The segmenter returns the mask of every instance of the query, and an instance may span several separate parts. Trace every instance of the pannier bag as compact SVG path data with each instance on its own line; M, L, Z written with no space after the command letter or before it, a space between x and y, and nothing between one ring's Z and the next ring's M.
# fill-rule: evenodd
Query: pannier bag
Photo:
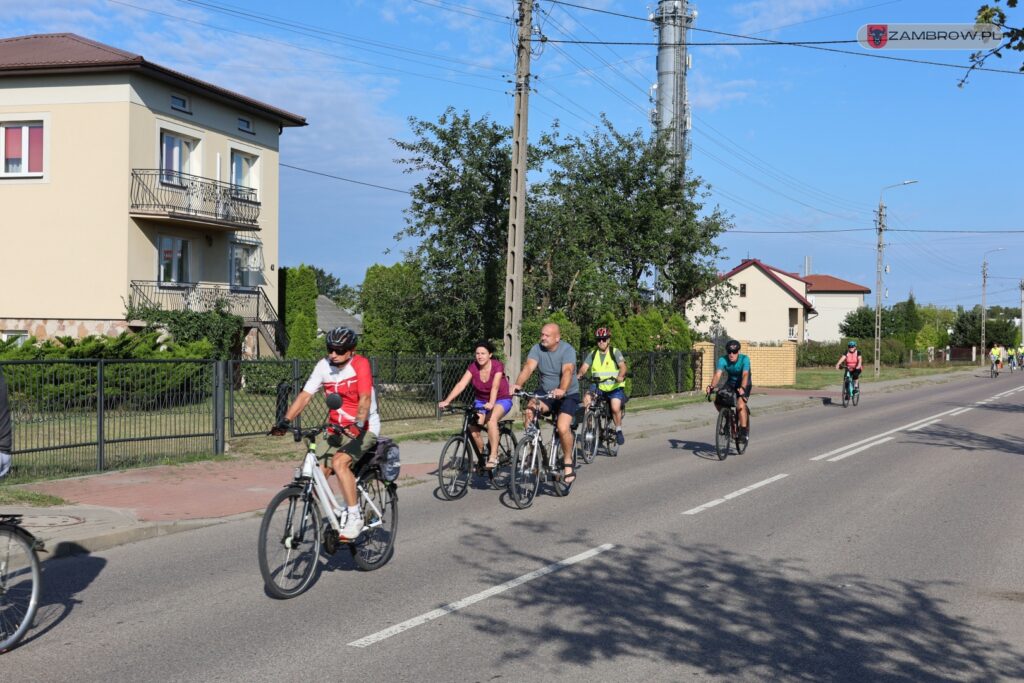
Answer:
M737 395L735 389L728 387L723 387L718 390L715 401L716 404L722 407L733 407L736 405Z

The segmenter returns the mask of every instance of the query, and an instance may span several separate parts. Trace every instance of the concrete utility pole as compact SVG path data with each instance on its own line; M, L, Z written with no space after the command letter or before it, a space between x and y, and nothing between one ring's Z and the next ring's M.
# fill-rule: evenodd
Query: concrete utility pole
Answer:
M981 329L980 352L979 356L983 359L987 356L986 351L986 320L987 316L986 295L987 269L987 261L983 260L981 273L982 271L981 324ZM981 360L982 366L987 361Z
M652 123L659 133L670 132L669 143L681 171L685 170L685 163L690 151L688 132L692 127L686 87L686 74L690 65L686 44L686 32L695 20L698 12L689 8L687 0L660 0L656 12L651 16L658 36L657 73L658 79L652 93L655 110L652 115Z
M1021 302L1020 306L1021 310L1021 321L1019 327L1021 334L1022 340L1020 345L1024 345L1024 278L1019 283L1021 295Z
M517 53L515 85L509 220L508 229L504 321L504 352L507 360L506 367L510 377L515 378L521 370L521 353L520 330L522 315L523 277L525 236L528 110L532 24L532 0L519 0Z
M882 308L881 304L883 287L883 265L884 239L883 235L885 230L886 212L883 196L886 189L917 183L917 180L906 180L900 183L885 186L880 190L878 214L877 219L877 259L875 320L874 373L876 380L880 375L881 339L881 324Z

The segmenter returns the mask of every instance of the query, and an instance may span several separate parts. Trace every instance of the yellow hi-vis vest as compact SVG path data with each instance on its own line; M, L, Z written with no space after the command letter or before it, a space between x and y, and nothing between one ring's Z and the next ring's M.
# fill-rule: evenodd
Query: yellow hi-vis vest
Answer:
M598 387L601 391L609 392L625 386L625 382L616 382L615 379L619 372L618 366L614 359L614 349L610 348L607 354L603 354L598 350L594 351L593 363L590 368L591 376L597 381Z

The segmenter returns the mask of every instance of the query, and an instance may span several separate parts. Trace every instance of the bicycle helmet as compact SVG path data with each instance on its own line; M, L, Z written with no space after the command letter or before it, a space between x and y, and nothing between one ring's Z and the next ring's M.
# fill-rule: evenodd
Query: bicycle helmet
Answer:
M740 341L735 340L731 340L727 342L725 348L727 353L738 353L741 347Z
M328 351L333 351L337 353L344 353L355 348L357 344L358 336L355 331L347 327L337 327L327 333L325 339L326 344Z
M848 347L851 348L855 347L857 346L857 342L852 340L848 342Z
M600 340L601 339L609 339L611 336L610 331L605 327L599 327L595 332L595 337Z

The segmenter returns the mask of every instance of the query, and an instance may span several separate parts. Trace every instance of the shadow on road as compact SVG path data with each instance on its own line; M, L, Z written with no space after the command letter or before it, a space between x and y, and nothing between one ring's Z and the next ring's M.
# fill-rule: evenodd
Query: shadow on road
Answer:
M980 433L961 427L943 424L936 424L916 432L907 433L907 437L913 439L916 444L965 451L996 451L1016 455L1024 455L1024 441L1019 437L1007 434L999 435ZM993 408L990 404L982 408Z
M681 439L667 439L671 449L688 450L695 456L706 459L718 461L717 453L714 445L702 442L698 442Z
M62 552L71 556L48 561L42 563L42 587L40 603L35 620L35 628L30 631L28 637L20 643L19 647L46 636L68 617L76 605L82 603L77 597L96 579L106 566L107 560L89 554L85 548L72 543L65 543Z

